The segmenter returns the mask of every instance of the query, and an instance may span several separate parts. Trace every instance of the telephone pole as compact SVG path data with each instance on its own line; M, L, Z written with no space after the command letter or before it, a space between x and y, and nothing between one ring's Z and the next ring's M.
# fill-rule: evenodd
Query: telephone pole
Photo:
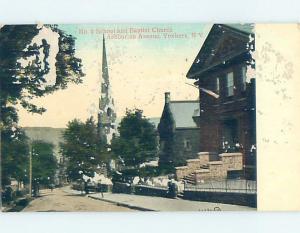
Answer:
M29 144L29 193L31 199L32 196L32 143L30 139Z

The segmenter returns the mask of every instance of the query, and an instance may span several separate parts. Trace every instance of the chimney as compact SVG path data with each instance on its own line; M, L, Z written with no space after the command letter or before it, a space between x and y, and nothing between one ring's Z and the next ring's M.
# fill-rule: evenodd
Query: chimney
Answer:
M165 104L169 104L170 100L170 92L165 92Z

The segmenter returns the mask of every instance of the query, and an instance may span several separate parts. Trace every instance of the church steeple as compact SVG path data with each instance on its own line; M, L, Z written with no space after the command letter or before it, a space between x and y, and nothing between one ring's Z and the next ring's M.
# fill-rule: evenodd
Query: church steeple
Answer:
M106 52L105 39L104 34L103 36L103 40L102 61L102 66L101 89L101 95L99 101L98 125L98 130L101 137L101 140L109 145L113 136L116 132L116 124L115 126L116 115L114 107L114 101L111 95L111 88L109 80L108 67Z
M109 78L108 69L107 58L106 53L105 38L103 33L103 43L102 58L102 79L106 81L108 84L109 82Z

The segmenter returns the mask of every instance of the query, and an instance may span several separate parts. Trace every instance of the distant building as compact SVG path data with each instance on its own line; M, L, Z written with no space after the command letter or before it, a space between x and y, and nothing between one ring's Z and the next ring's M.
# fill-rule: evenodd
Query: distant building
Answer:
M249 70L253 72L254 68L254 62L250 52L254 50L254 36L251 25L228 25L214 24L187 74L187 78L196 80L195 84L199 87L200 95L200 107L201 115L198 121L200 129L200 152L214 152L218 154L233 152L241 152L243 155L243 164L245 175L249 178L255 178L256 174L256 135L255 94L255 78L250 80L248 76Z
M182 101L171 101L169 91L165 95L165 103L158 127L160 145L159 154L159 165L162 166L171 166L171 167L183 165L187 159L194 158L199 150L199 136L200 130L195 121L199 116L200 113L199 108L199 100L190 101L186 100Z
M107 59L106 53L105 40L104 35L103 37L103 41L102 62L102 69L101 90L101 94L99 102L98 123L98 130L101 137L101 141L102 139L104 143L110 144L112 138L114 134L116 134L117 130L116 121L116 115L114 107L114 99L112 98L111 91L111 87L109 79Z

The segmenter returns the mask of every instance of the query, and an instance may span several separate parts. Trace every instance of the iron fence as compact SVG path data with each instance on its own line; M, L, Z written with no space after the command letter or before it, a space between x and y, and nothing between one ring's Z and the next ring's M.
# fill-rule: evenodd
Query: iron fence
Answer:
M211 181L199 184L194 185L190 184L185 184L184 189L184 191L193 191L212 192L226 192L239 193L243 193L256 194L257 192L257 186L256 181L250 180L225 180L221 181Z

